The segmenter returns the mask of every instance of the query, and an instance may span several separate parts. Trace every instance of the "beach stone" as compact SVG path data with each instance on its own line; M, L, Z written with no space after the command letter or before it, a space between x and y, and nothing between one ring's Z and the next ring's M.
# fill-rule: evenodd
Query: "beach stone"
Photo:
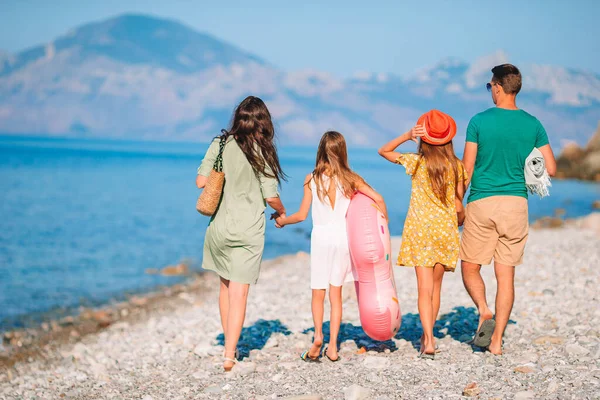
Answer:
M527 374L534 372L535 372L535 369L530 366L524 365L526 366L519 366L514 369L514 372L522 373Z
M351 386L344 389L344 400L365 400L370 398L371 391L358 385L355 384Z
M124 321L121 321L117 323L113 325L112 325L111 329L125 331L130 328L130 324L129 323Z
M536 363L539 359L539 357L537 353L531 352L525 352L520 355L516 357L515 358L514 362L518 364Z
M264 346L264 349L271 349L276 347L280 345L276 336L271 336L267 341Z
M209 372L204 370L199 370L192 374L192 376L193 378L199 380L204 380L209 378L210 376Z
M143 397L142 400L153 400L153 397L149 395L147 395Z
M209 356L213 347L210 344L206 343L202 343L195 346L193 351L197 356L201 357L205 357Z
M82 372L78 372L74 377L78 382L82 382L87 380L88 379L88 375Z
M556 336L542 336L535 339L534 339L533 343L539 345L547 343L554 344L560 344L564 343L565 339L564 337Z
M241 362L243 363L238 363L235 368L236 373L240 375L240 376L244 376L249 375L255 372L257 367L255 363L251 362Z
M290 400L323 400L322 396L318 395L299 395L301 396L297 396L287 397L283 399Z
M559 385L557 381L556 380L552 380L548 385L546 391L548 393L553 393L557 391L559 387Z
M580 356L587 355L590 351L586 348L575 343L571 344L569 344L565 346L565 348L566 352L570 355L576 355Z
M472 382L467 385L463 390L463 396L470 397L474 397L478 396L481 392L481 390L477 385L475 382Z
M285 362L283 363L279 363L278 366L286 370L291 370L296 368L297 366L297 364L293 362Z
M390 363L391 363L389 359L384 357L372 356L366 356L365 360L364 360L363 364L366 368L373 369L381 369L389 367Z
M531 391L520 391L515 394L514 400L525 400L534 399L535 397L535 393Z
M137 307L142 307L148 304L148 299L144 297L134 296L129 300L130 304L131 304Z
M97 323L99 327L106 327L110 325L112 323L112 319L109 313L105 311L97 311L92 314L92 319Z
M204 389L204 393L213 394L217 394L222 392L224 390L220 387L216 385L212 385L210 386L209 386Z
M73 317L71 316L67 316L60 320L60 325L64 327L73 325L75 321Z
M188 267L185 263L181 263L176 265L164 267L161 271L162 276L177 276L184 275L188 273Z

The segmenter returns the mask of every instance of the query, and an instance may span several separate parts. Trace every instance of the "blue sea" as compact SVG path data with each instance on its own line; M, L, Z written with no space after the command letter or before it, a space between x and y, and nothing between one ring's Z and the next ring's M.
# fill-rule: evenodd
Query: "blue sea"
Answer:
M170 278L144 273L147 268L159 268L188 259L194 269L200 270L204 233L209 219L195 212L195 204L199 191L195 186L196 170L208 145L193 143L171 143L35 138L0 136L0 330L31 325L50 317L74 312L81 306L90 307L125 298L129 295L180 282L183 278ZM401 234L410 194L410 180L402 168L386 162L372 149L351 149L350 157L351 166L385 197L390 213L390 231L395 235ZM530 199L530 216L532 220L553 213L556 208L566 208L568 218L591 213L591 203L600 197L600 185L573 181L555 181L549 199ZM289 212L296 210L301 200L303 177L313 169L316 148L283 147L279 150L283 167L290 179L281 187L282 199ZM270 223L267 232L265 258L273 258L283 254L309 250L310 221L277 231Z

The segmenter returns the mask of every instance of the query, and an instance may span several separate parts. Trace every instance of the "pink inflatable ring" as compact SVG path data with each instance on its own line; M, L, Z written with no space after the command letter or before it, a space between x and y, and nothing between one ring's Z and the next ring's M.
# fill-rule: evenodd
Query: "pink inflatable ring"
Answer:
M374 340L383 341L391 339L399 330L401 322L401 316L391 261L391 244L387 221L385 217L372 199L358 191L352 198L346 217L349 245L356 290L362 327L366 334Z

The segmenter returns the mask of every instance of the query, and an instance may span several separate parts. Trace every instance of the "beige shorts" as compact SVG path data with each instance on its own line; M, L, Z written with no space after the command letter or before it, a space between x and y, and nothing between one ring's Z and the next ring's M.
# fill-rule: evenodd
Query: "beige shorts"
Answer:
M460 249L460 259L467 262L484 265L490 264L493 258L496 263L513 266L520 265L523 259L524 251L528 236L528 204L526 198L515 196L492 196L469 203L466 208L466 215Z

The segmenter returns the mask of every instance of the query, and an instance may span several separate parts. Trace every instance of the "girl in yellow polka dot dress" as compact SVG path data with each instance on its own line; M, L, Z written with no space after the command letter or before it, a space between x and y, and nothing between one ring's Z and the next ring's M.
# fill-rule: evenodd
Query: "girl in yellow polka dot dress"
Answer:
M456 124L452 117L437 110L431 110L420 117L416 126L408 132L389 142L379 150L379 154L390 161L404 166L407 174L412 176L412 187L410 204L403 231L401 250L398 259L398 265L415 267L418 284L418 307L423 330L421 341L420 357L433 359L435 354L433 327L439 311L442 279L445 271L454 271L458 260L459 248L459 236L458 227L464 221L464 210L462 203L465 187L466 176L463 164L456 156L453 149L452 140L456 133ZM419 143L419 149L417 154L395 152L397 147L410 140Z

